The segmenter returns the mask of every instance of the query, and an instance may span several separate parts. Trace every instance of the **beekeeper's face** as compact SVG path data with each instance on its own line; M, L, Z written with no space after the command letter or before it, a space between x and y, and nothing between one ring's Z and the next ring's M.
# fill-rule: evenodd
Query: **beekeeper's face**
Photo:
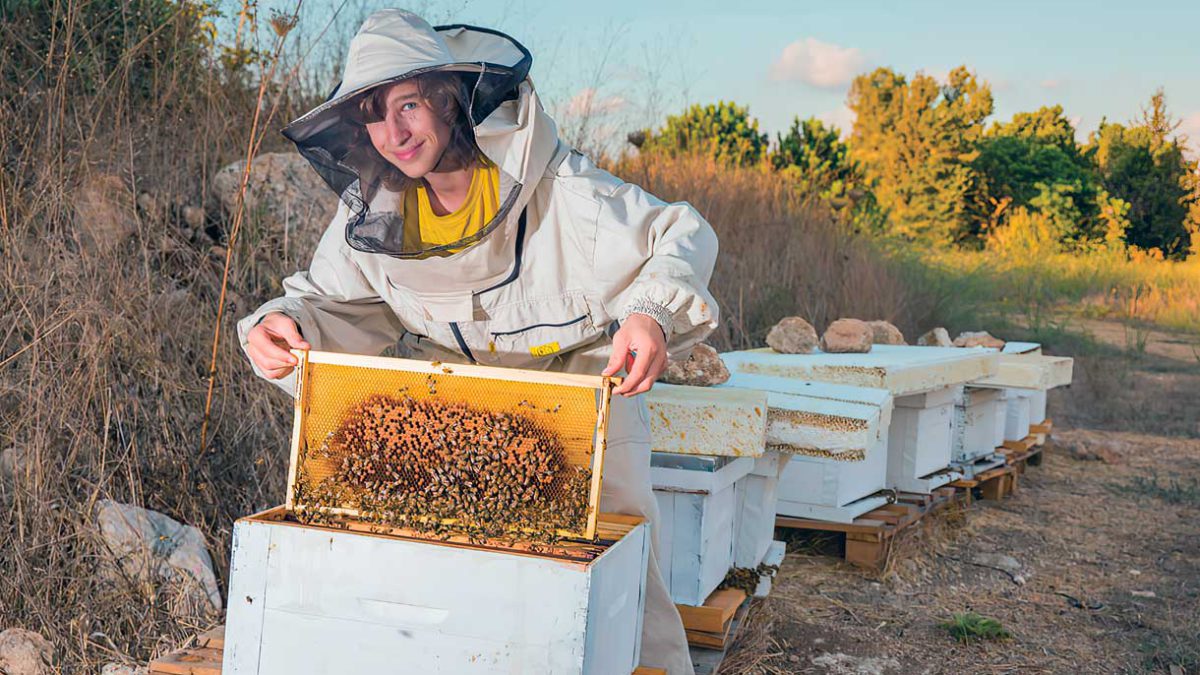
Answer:
M451 127L423 96L415 80L405 80L375 94L373 109L376 115L366 125L371 142L379 153L408 177L417 179L436 169L450 140Z

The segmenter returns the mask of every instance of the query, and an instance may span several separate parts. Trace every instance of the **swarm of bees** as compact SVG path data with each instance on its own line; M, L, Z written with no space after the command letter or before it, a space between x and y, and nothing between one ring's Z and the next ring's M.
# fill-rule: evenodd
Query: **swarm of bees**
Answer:
M443 536L464 535L476 540L558 541L560 531L582 531L587 519L590 470L570 464L558 436L523 414L479 409L463 403L416 399L403 395L373 395L352 408L316 452L318 457L337 466L334 474L317 482L302 473L297 480L297 502L307 506L299 515L310 523L329 519L318 507L356 509L361 520Z
M757 567L753 568L732 567L718 587L720 589L730 588L741 589L748 595L753 595L760 581L763 576L772 576L779 570L778 566L765 563L760 563Z

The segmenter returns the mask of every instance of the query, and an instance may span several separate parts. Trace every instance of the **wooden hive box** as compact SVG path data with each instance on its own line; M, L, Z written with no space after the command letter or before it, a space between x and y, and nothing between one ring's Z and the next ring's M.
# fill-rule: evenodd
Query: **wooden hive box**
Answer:
M465 542L412 539L353 521L340 521L331 526L309 526L290 520L285 509L278 508L239 520L235 525L223 672L227 675L386 673L560 673L567 675L630 673L638 663L649 547L647 527L637 518L605 514L599 518L597 545L564 545L528 550L496 548Z
M527 532L533 529L548 535L589 539L595 534L611 393L620 378L613 378L297 350L298 361L292 442L286 506L289 512L312 522L335 516L412 529L441 529L493 537L498 531ZM530 497L534 489L544 491L541 504Z
M887 432L893 412L893 398L887 390L807 381L786 377L775 377L734 372L725 386L767 392L769 408L767 438L768 448L781 452L788 458L777 485L776 513L785 516L849 522L859 515L886 503L886 498L875 494L886 488L887 452Z
M756 568L764 561L774 540L774 536L779 478L791 457L777 450L770 450L755 459L754 467L742 480L735 484L735 523L732 566L743 568Z
M996 448L1003 442L1003 421L1005 406L1000 390L967 386L955 404L954 443L952 457L953 465L969 478L1004 461L996 455Z
M651 453L651 478L659 512L659 565L673 600L677 604L700 606L722 581L732 565L737 509L737 484L749 474L756 460L750 457L724 457Z

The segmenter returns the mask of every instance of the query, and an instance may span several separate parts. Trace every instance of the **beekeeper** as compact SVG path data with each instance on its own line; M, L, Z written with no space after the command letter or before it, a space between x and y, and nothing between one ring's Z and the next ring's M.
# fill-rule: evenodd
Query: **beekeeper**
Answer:
M328 100L283 130L341 199L338 212L319 243L310 268L283 281L285 293L239 322L239 338L257 373L290 391L294 381L291 347L375 355L400 340L418 359L605 375L628 372L613 401L603 480L602 510L643 516L652 523L659 517L649 478L649 423L643 396L666 367L668 355L684 356L717 326L718 309L706 288L718 249L712 228L687 204L668 204L607 173L560 140L527 75L533 57L511 36L463 24L434 28L413 13L385 9L370 16L350 43L343 80ZM677 675L693 673L681 620L670 598L652 551L648 574L641 662Z

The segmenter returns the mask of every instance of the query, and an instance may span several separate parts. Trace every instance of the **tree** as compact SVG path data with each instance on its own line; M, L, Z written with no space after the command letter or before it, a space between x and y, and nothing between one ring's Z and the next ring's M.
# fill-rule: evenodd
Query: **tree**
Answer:
M750 117L748 108L731 102L721 102L704 106L693 105L680 115L668 117L664 126L654 133L631 134L629 140L644 152L693 153L707 154L719 160L741 165L751 165L761 162L767 149L768 135L759 132L757 120Z
M977 156L976 144L983 132L983 122L992 113L993 103L989 85L980 81L963 66L951 72L944 86L932 77L919 73L910 80L884 67L856 78L851 87L848 104L857 117L850 141L851 158L860 163L880 206L890 214L890 231L905 238L940 245L962 240L973 234L967 205L973 179L971 164Z
M1100 205L1101 189L1093 167L1080 151L1074 136L1074 127L1064 116L1061 106L1052 106L1030 113L1017 113L1010 122L994 124L979 142L978 155L972 163L975 178L970 205L972 233L981 239L1003 225L1017 208L1045 214L1060 244L1103 238L1106 228Z
M843 193L856 174L855 167L849 157L848 147L841 139L841 131L835 126L827 126L816 118L801 120L796 117L786 135L777 134L777 148L769 157L774 169L791 173L797 182L807 189L819 192L831 190L835 193Z
M1130 204L1124 239L1129 245L1159 250L1166 256L1180 258L1186 256L1191 247L1192 233L1197 229L1197 203L1200 199L1196 184L1197 162L1186 159L1180 139L1170 137L1178 125L1167 112L1163 93L1160 89L1151 99L1150 107L1143 111L1142 119L1128 125L1103 122L1089 139L1086 153L1096 163L1105 190Z

